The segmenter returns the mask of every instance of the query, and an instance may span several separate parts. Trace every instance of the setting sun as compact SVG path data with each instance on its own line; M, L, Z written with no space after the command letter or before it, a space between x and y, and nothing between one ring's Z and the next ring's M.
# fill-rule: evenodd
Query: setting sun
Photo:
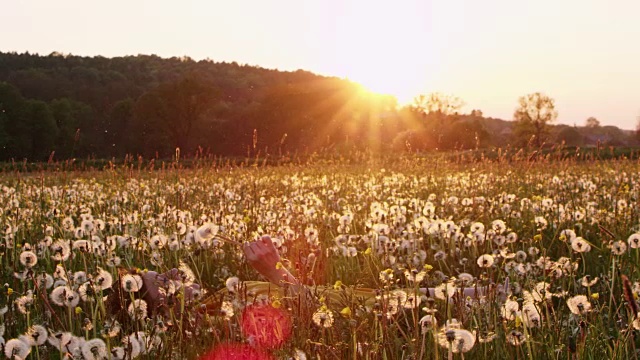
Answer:
M333 44L333 50L322 55L321 61L326 64L327 73L336 74L357 82L376 92L395 96L400 104L408 103L415 96L426 91L428 82L427 74L434 60L433 54L429 54L428 38L418 39L417 35L426 33L428 23L423 19L427 11L426 7L421 11L409 11L407 6L399 3L377 2L362 3L358 2L347 2L333 7L334 20L333 29L324 35L327 43ZM366 11L362 10L366 5Z

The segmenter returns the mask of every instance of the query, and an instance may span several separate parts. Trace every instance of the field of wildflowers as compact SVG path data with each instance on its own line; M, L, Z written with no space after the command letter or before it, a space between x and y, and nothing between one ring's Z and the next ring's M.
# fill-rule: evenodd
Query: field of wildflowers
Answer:
M640 167L637 161L623 160L576 162L567 161L459 164L424 158L405 158L382 164L353 165L325 162L302 165L240 167L204 166L191 169L137 170L113 167L101 171L9 173L0 176L0 351L9 359L226 359L438 359L628 359L638 357L640 270ZM269 233L289 270L308 286L309 293L294 295L264 283L244 259L242 249L232 243L257 239ZM146 294L143 278L157 272L164 275L158 289L162 304Z

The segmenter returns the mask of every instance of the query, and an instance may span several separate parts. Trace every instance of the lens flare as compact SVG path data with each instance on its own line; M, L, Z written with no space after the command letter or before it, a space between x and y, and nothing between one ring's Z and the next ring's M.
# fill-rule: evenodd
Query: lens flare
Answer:
M217 346L210 352L200 358L200 360L273 360L274 358L270 355L258 349L252 347L246 344L233 344L221 344Z
M283 343L287 341L291 334L291 320L289 315L284 311L269 305L252 305L245 308L242 315L242 326L243 332L250 342L252 342L255 346L270 349L280 347Z

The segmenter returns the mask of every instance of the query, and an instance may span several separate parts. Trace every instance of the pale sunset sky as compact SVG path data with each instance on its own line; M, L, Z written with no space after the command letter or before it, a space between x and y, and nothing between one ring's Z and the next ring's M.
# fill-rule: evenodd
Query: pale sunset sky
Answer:
M46 55L54 51L90 56L101 55L109 57L142 54L154 54L164 57L187 55L197 60L206 58L287 70L305 69L319 74L343 77L362 83L374 91L396 95L402 103L408 101L415 95L437 91L457 95L467 103L464 110L481 109L485 115L511 120L519 96L539 90L556 99L559 123L583 125L588 116L596 116L602 124L634 129L640 109L640 0L285 0L121 0L99 1L75 0L4 0L0 17L0 51L30 52Z

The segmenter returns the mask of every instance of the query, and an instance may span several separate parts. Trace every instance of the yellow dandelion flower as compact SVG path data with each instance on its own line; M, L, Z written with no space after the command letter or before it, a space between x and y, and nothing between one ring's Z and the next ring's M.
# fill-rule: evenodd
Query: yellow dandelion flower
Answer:
M350 308L348 307L344 307L340 312L340 313L343 317L350 318L351 318L352 312Z

